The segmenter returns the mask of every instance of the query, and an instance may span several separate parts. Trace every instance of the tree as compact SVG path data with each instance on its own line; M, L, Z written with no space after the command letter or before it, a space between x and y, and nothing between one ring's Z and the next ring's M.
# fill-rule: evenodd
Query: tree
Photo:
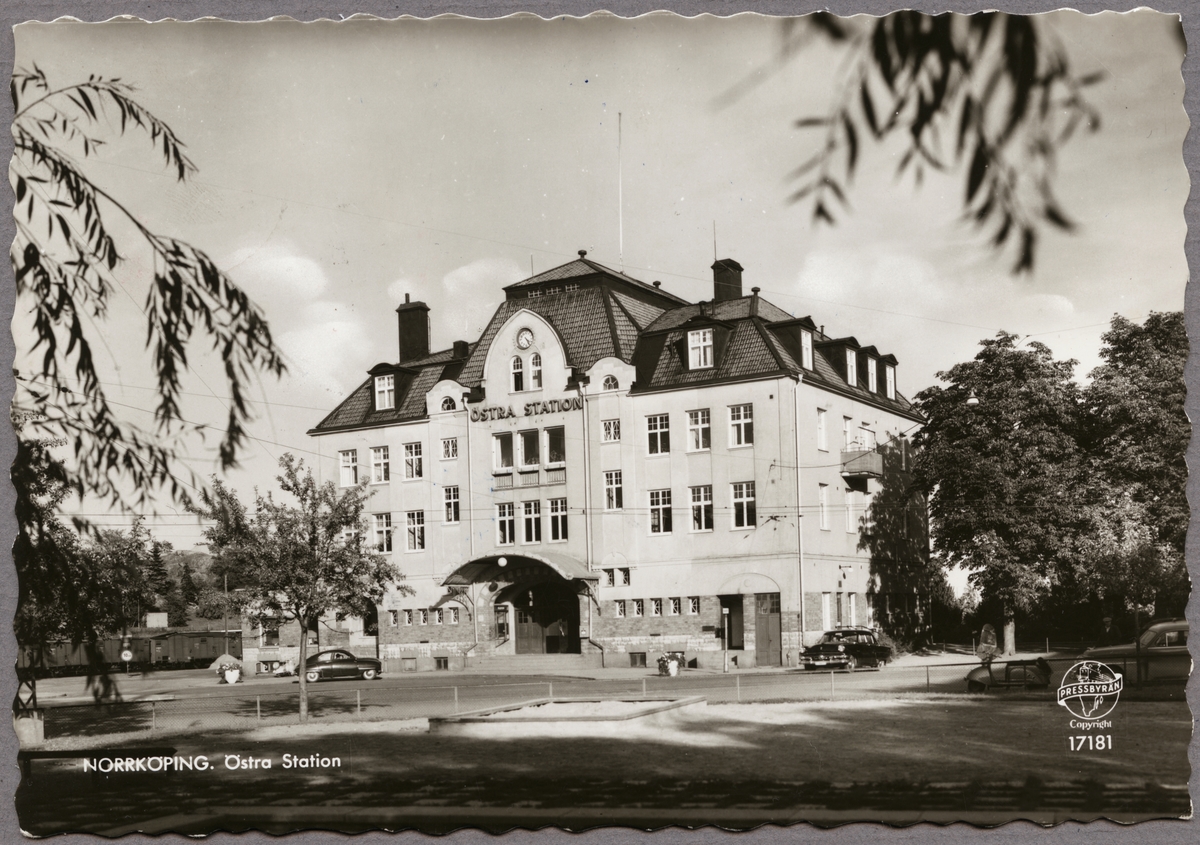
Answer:
M933 545L946 566L963 565L984 599L998 600L1003 607L1005 653L1015 653L1015 613L1031 609L1072 565L1076 539L1083 520L1075 495L1086 467L1076 440L1080 422L1079 388L1071 378L1075 361L1055 361L1046 346L1033 341L1020 348L1017 336L1002 331L993 339L981 341L982 349L971 362L960 363L937 376L948 385L931 387L916 395L915 404L928 421L914 439L918 449L913 474L929 496Z
M780 57L792 56L815 32L847 52L846 76L827 114L799 119L797 125L823 131L817 151L791 174L799 182L791 200L812 200L814 222L834 223L836 208L849 209L848 188L855 174L863 141L904 138L896 175L912 171L919 186L926 168L941 172L960 167L964 172L963 216L987 237L993 249L1012 252L1014 272L1027 272L1034 266L1038 231L1047 224L1065 232L1075 228L1053 193L1057 153L1080 126L1096 132L1101 118L1084 98L1084 89L1104 78L1101 71L1078 76L1071 69L1066 52L1038 17L985 12L967 16L900 11L879 18L845 19L820 12L786 24Z
M155 594L165 603L167 597L173 589L174 585L168 574L163 554L171 550L171 544L163 541L153 540L150 545L150 552L146 575L150 587Z
M79 590L90 575L63 563L48 566L46 556L57 538L41 533L54 527L39 516L45 505L30 499L43 494L26 484L40 472L69 494L92 497L125 511L148 504L159 491L186 505L201 479L177 462L177 439L200 429L180 417L179 400L193 347L203 341L221 358L229 409L217 450L222 470L235 466L251 415L245 396L253 373L283 374L284 366L262 314L204 252L182 241L150 230L121 200L89 178L82 164L110 140L133 132L146 136L179 181L188 180L197 170L171 128L135 101L134 88L118 79L90 76L86 81L54 87L37 66L16 70L12 78L14 154L10 166L16 233L10 254L18 296L14 329L23 370L15 372L20 387L13 401L14 414L26 424L20 438L55 444L52 449L19 448L12 477L17 481L18 540L15 551L22 600L44 608ZM119 418L107 396L92 348L101 338L114 290L134 297L136 278L122 267L126 255L145 256L154 269L144 300L146 340L158 393L154 426L149 430ZM106 620L89 600L78 603L70 626L74 643L90 642ZM92 530L84 518L74 518L75 530Z
M195 512L215 523L204 534L219 564L240 575L248 609L257 616L298 622L301 632L299 652L300 717L303 722L308 715L307 680L304 669L307 656L307 632L326 612L337 611L364 616L381 600L388 586L402 578L399 570L390 560L372 551L364 513L369 496L366 479L355 487L339 490L331 481L318 486L309 470L289 453L280 458L279 487L295 504L277 501L272 493L256 496L254 512L250 514L232 489L214 478L211 493L205 492ZM401 584L401 592L412 594L411 589Z
M180 591L183 601L188 605L195 605L199 599L200 589L197 585L194 578L190 563L185 561L182 565L180 581Z

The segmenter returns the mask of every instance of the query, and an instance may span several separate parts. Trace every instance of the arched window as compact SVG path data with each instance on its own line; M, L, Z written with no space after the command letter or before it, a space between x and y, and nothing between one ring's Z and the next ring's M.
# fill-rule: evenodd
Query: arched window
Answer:
M523 391L523 364L520 357L514 357L511 362L511 388L512 392L519 392Z
M619 384L616 378L611 375L609 375L604 378L602 385L602 389L606 391L619 390Z
M456 402L450 397L446 397L442 400L441 407L441 411L452 411L456 410Z
M540 389L542 386L542 363L540 353L534 353L531 358L530 366L531 372L531 389Z

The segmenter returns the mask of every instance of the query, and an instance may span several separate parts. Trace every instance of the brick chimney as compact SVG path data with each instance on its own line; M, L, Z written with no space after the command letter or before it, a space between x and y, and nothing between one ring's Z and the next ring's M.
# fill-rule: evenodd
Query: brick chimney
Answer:
M428 355L430 351L430 331L429 308L424 302L410 302L410 295L406 293L404 303L397 307L399 343L399 363L405 363Z
M714 281L714 301L721 301L742 298L742 266L734 259L727 258L716 261L712 266Z
M453 342L452 353L452 359L464 359L468 357L469 353L469 343L465 340L457 340Z

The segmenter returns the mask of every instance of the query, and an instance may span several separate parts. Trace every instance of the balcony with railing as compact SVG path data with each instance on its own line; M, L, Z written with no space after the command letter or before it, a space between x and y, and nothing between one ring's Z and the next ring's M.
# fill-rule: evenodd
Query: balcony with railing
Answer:
M494 481L493 483L494 489L509 489L513 487L513 477L511 473L494 474Z
M538 469L523 470L518 473L518 482L517 486L522 487L535 487L539 485L540 481L540 473Z
M547 468L546 475L545 484L550 485L565 484L566 480L566 471L565 467L559 467L557 468Z
M873 449L853 449L841 451L841 474L847 478L859 478L868 479L881 477L883 473L883 456L877 451Z

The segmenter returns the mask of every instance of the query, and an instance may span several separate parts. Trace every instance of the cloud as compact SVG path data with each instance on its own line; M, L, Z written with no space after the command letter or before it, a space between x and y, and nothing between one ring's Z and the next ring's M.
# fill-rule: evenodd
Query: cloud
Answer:
M512 259L490 257L478 259L448 272L437 286L403 277L391 283L386 290L390 300L401 304L406 294L422 290L425 302L430 306L434 348L445 348L455 340L476 341L498 306L502 287L526 277L528 273Z

